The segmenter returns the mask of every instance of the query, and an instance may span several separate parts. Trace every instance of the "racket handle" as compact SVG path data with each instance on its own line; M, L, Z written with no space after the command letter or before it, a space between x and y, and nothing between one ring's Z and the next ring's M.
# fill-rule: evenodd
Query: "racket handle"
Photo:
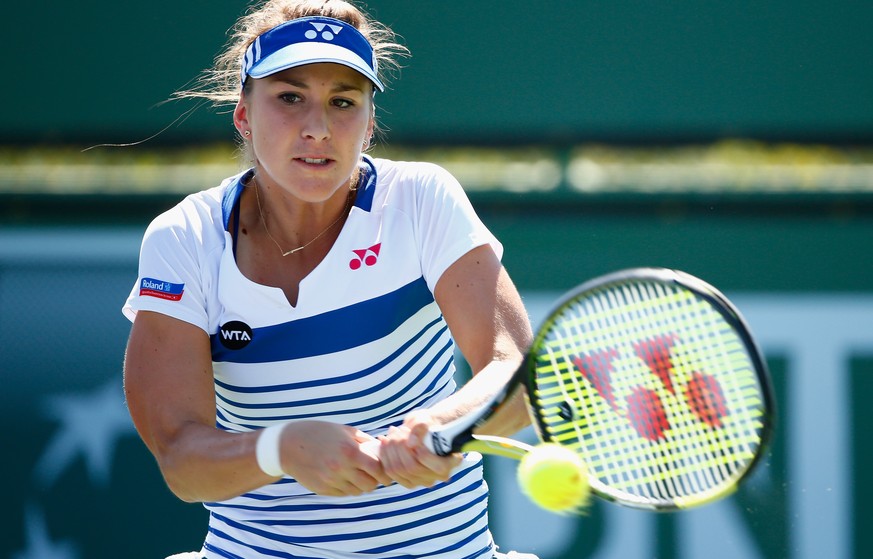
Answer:
M489 400L481 404L475 409L461 416L430 431L429 435L423 442L430 451L440 456L446 456L452 453L462 451L464 445L474 439L473 429L488 418L497 407L506 399L511 387L517 383L509 383Z
M472 429L476 424L479 414L469 414L458 418L441 426L436 429L432 429L423 441L424 445L433 453L440 456L446 456L455 452L460 452L464 444L473 439Z
M441 433L431 433L424 439L423 443L428 450L433 453L442 456L450 455L453 451L450 445L451 443L442 437ZM377 438L376 440L371 440L361 443L360 447L362 451L375 457L378 457L381 444Z
M434 439L442 436L438 433L429 433L429 436L425 437L423 442L426 448L431 452L438 455L443 456L451 454L452 450L448 442L443 439L439 442L435 443ZM361 443L360 447L362 451L375 457L378 457L381 444L379 440L372 440ZM441 446L434 446L436 444Z
M423 441L424 445L433 453L440 456L445 456L451 454L452 450L451 441L445 438L441 432L430 431Z

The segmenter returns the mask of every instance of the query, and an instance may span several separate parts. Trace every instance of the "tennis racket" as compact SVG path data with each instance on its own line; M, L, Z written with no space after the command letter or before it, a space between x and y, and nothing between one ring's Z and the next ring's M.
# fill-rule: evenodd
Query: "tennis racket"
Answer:
M525 387L527 406L540 440L568 446L582 457L588 467L590 487L595 495L630 507L654 510L680 510L715 500L732 492L756 464L772 432L773 400L766 367L746 324L737 309L717 289L686 273L665 269L639 268L614 273L586 282L564 296L544 320L521 368L497 395L479 409L433 431L425 444L438 455L471 450L520 459L532 446L510 439L477 435L473 432L521 387Z

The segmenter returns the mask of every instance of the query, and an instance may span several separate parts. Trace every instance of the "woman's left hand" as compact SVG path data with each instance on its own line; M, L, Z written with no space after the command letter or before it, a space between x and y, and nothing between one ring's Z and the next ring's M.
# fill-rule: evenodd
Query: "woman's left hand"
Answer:
M380 442L379 455L385 473L405 488L430 487L439 482L448 481L452 472L461 462L461 455L457 453L446 456L439 456L431 452L424 444L425 437L429 436L429 428L434 423L429 413L425 410L419 410L408 414L402 426L390 428L387 434L379 437Z

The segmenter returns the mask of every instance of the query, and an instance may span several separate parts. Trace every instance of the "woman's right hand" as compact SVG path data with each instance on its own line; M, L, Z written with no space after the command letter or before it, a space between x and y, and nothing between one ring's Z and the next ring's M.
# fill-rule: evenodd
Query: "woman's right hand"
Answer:
M343 425L319 421L299 421L290 423L283 429L281 439L281 462L284 471L314 493L327 496L345 496L358 495L372 491L380 485L390 485L393 480L385 474L377 452L368 451L368 442L377 443L376 439L357 429Z

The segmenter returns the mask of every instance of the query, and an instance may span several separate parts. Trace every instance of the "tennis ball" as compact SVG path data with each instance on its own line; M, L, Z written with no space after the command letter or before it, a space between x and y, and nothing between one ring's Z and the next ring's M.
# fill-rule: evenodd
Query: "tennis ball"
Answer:
M571 512L582 509L587 505L590 495L587 469L583 460L577 453L561 445L552 443L543 443L535 447L522 458L517 474L521 489L533 502L542 508L551 512Z

